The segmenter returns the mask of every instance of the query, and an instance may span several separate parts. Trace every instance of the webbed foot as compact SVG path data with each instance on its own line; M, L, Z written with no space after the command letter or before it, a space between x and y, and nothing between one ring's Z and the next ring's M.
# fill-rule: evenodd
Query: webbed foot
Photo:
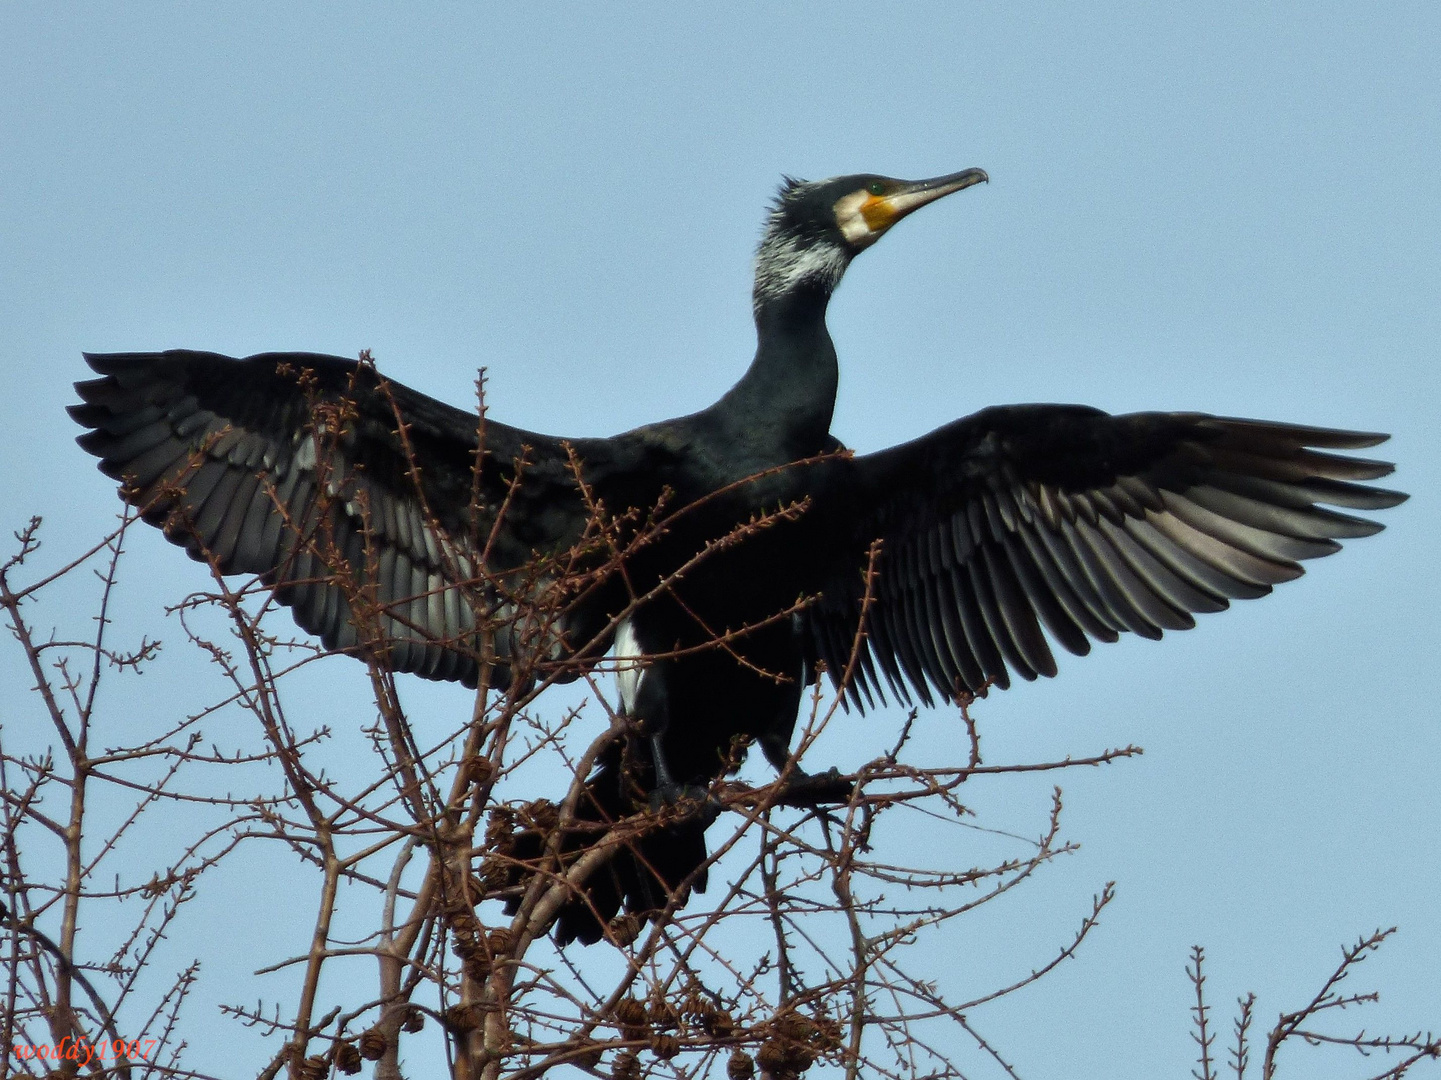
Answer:
M854 784L844 778L837 768L833 766L823 773L811 774L797 769L791 775L781 795L780 802L792 806L811 808L824 804L847 803L854 793Z

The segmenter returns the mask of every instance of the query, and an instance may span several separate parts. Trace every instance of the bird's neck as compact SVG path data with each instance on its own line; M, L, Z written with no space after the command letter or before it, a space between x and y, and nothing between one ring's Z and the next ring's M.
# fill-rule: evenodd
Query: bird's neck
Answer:
M781 295L757 296L755 308L758 343L755 358L746 373L718 404L748 428L747 439L772 442L779 463L819 453L829 432L838 381L837 355L824 321L831 287L810 283L792 288Z

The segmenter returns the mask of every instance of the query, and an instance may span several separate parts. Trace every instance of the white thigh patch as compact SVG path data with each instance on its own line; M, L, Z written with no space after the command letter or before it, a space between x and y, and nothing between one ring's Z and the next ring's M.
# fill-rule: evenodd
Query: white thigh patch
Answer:
M633 714L641 681L644 674L640 661L643 653L630 619L626 619L618 626L615 637L614 654L616 662L616 675L617 687L623 710L628 714Z

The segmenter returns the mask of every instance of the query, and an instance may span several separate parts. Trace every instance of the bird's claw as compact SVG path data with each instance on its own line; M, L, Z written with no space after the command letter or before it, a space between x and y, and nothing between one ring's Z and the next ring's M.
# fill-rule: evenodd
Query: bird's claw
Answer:
M706 827L719 815L722 806L711 794L707 788L686 784L662 785L649 794L649 808L654 814L669 810L676 811L682 819L697 815Z
M854 793L854 784L844 778L837 768L833 766L822 773L810 774L797 769L788 780L781 795L781 801L788 805L803 807L814 807L824 804L847 803Z

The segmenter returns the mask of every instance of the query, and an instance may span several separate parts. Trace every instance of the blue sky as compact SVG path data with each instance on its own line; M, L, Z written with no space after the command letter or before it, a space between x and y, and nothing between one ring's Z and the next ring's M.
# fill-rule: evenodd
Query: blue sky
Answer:
M1433 5L869 4L631 5L598 13L563 5L135 5L4 5L0 20L0 370L7 384L0 441L0 530L44 513L53 558L79 550L109 525L116 502L63 416L82 351L195 347L238 355L275 349L374 354L391 377L460 404L483 364L495 417L555 434L606 434L707 405L740 375L752 352L748 275L763 210L782 172L813 178L860 170L913 178L981 165L993 180L914 216L856 262L830 308L843 374L834 432L863 452L904 440L991 402L1076 400L1112 410L1184 409L1385 431L1411 502L1385 515L1389 530L1317 565L1303 580L1158 644L1131 641L1063 662L1061 678L990 698L977 711L991 761L1051 758L1137 742L1143 759L1063 780L1078 853L994 917L928 945L960 994L1042 963L1108 879L1120 893L1094 940L1050 979L974 1018L1026 1078L1184 1076L1191 1060L1183 963L1191 943L1207 945L1216 1005L1256 989L1263 1020L1310 997L1346 942L1380 925L1402 930L1365 974L1384 1002L1353 1021L1374 1031L1441 1027L1441 804L1436 631L1441 323L1441 12ZM205 584L203 572L154 534L132 538L126 598L137 624L164 627L162 606ZM1036 833L1050 782L971 796L995 824ZM845 752L864 759L890 743L898 717L855 719ZM1353 1075L1356 1062L1302 1056L1292 1075ZM921 727L940 755L952 749L954 718L935 713ZM155 700L183 694L179 665L147 675ZM469 708L464 691L425 691L435 708ZM234 915L218 906L188 916L221 926Z

